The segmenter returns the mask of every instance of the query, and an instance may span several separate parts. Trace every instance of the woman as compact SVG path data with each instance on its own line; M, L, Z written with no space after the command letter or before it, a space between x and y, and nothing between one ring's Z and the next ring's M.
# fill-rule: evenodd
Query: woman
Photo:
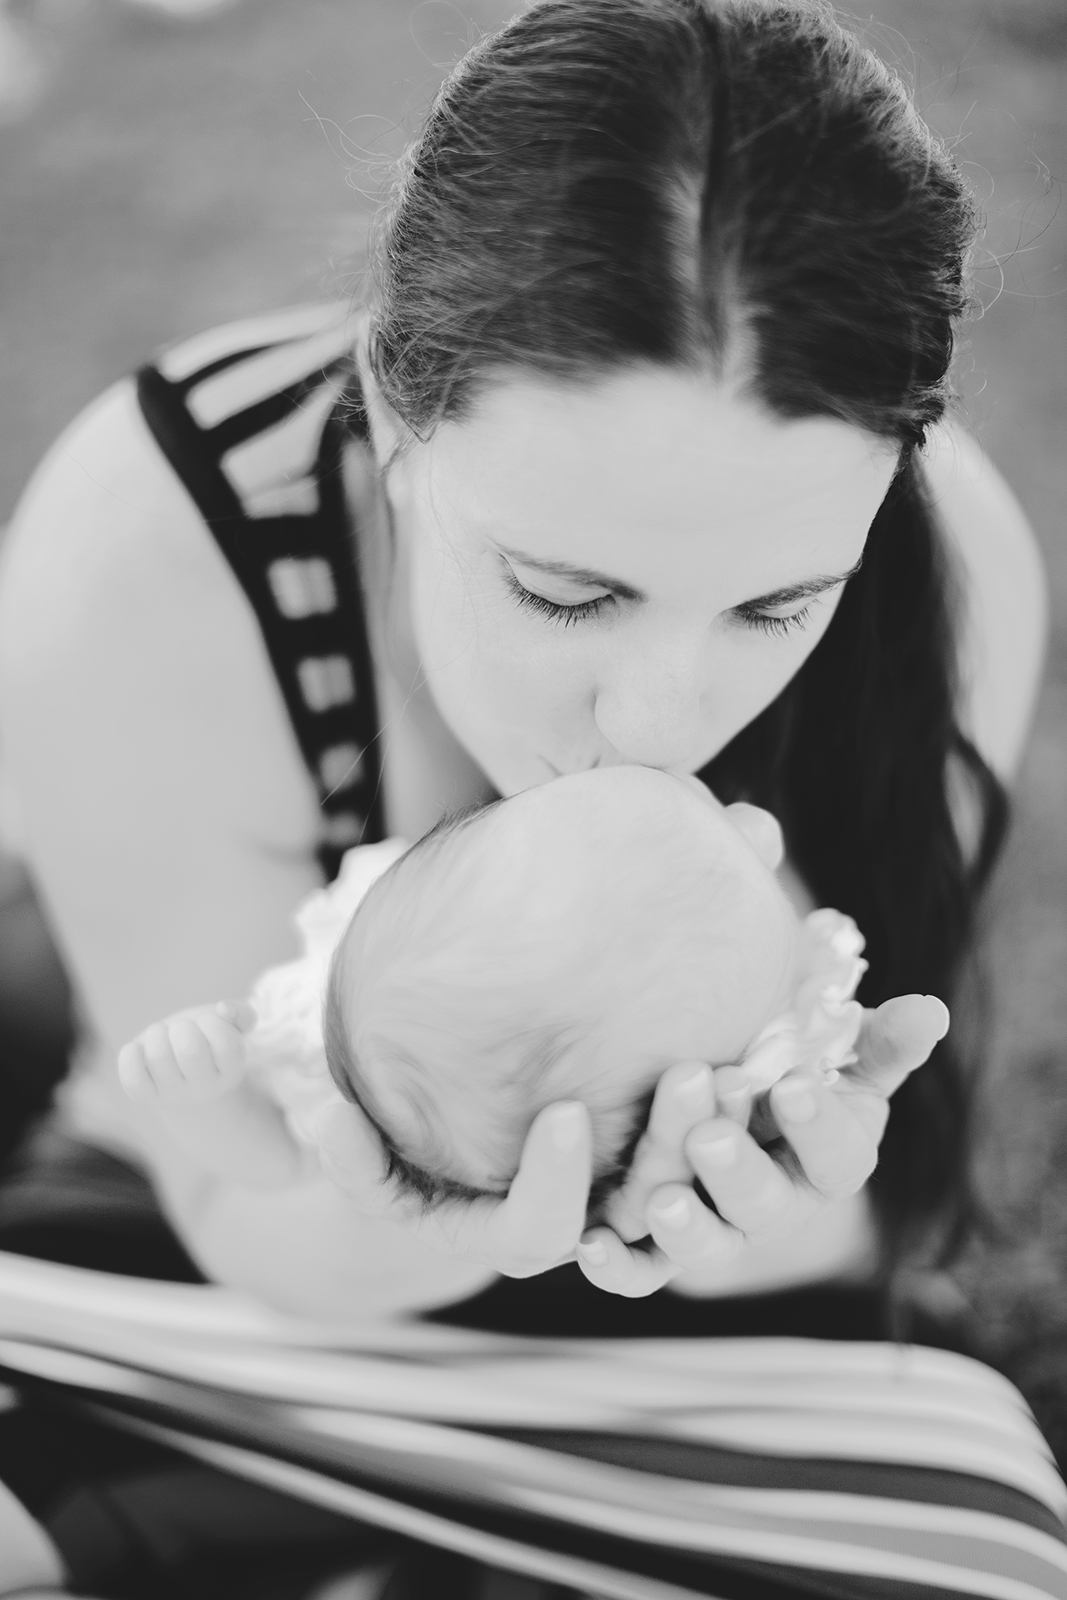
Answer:
M814 1331L841 1302L802 1294L730 1305L737 1292L887 1280L906 1253L945 1251L967 1220L967 1070L946 1041L942 998L951 999L1004 822L1004 794L1025 738L1041 656L1043 587L1031 536L1012 497L971 440L944 420L949 362L976 219L959 175L889 74L815 6L668 0L547 0L470 54L445 87L407 163L384 231L378 299L365 318L310 308L182 344L85 413L38 472L10 536L0 600L0 705L8 780L31 859L80 987L91 1045L63 1103L67 1130L149 1172L170 1222L204 1273L316 1313L441 1308L460 1321L587 1331L624 1310L559 1263L574 1253L595 1288L641 1299L625 1328ZM333 1178L273 1202L209 1183L115 1087L117 1047L150 1020L205 997L238 992L289 949L291 909L355 838L422 834L444 811L607 760L700 774L723 799L771 809L785 828L793 893L852 912L868 937L870 1023L847 1092L787 1084L772 1103L782 1138L765 1150L706 1095L693 1103L684 1062L662 1080L633 1180L651 1245L583 1232L588 1133L580 1110L540 1118L508 1201L415 1219L393 1203L373 1142L351 1113L326 1130ZM672 1183L683 1149L703 1189Z

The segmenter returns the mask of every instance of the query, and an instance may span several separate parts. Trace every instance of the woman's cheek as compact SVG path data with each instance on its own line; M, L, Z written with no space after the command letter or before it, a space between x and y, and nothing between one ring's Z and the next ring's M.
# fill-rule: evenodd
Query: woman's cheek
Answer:
M548 770L543 764L561 744L572 742L584 705L588 717L592 691L567 642L555 636L556 630L524 617L509 596L483 574L462 572L455 560L428 561L413 575L412 606L415 640L427 684L442 719L502 792L513 792L544 780Z
M832 618L832 607L827 615L814 618L807 629L782 637L755 632L729 635L710 663L708 700L711 711L709 731L709 760L773 702L800 670L817 645Z

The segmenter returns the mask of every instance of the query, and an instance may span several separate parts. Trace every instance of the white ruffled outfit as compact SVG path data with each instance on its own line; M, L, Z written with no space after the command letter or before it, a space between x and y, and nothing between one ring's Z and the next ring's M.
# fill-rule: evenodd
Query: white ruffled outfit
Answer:
M791 1008L768 1023L748 1048L742 1064L755 1093L763 1092L790 1070L799 1067L819 1068L830 1083L836 1078L840 1069L857 1061L855 1046L862 1022L863 1008L853 996L868 963L860 957L865 942L852 918L828 907L811 912L803 921Z
M249 1065L284 1111L294 1134L305 1143L315 1144L314 1124L324 1108L341 1097L329 1074L323 1041L322 1010L331 957L358 906L374 882L410 848L405 840L394 838L376 844L354 847L345 853L337 879L309 896L298 909L294 918L303 953L293 961L265 970L249 995L258 1019L249 1040Z
M284 1111L297 1138L314 1145L314 1124L324 1107L340 1097L328 1073L322 1031L322 1008L331 956L356 909L374 882L408 850L407 842L397 838L347 851L336 881L306 898L294 918L303 949L299 958L263 972L250 996L259 1018L249 1038L250 1063ZM862 1008L853 996L867 964L860 956L865 942L852 919L828 907L809 914L802 924L793 998L790 1008L767 1024L748 1049L742 1063L756 1093L762 1093L793 1067L815 1067L831 1082L841 1068L857 1060L854 1048L862 1019Z

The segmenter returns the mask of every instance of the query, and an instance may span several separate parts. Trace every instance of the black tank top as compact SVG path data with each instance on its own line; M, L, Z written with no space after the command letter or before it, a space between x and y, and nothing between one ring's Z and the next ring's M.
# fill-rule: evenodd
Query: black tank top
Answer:
M384 837L376 698L358 565L358 544L344 494L342 463L346 438L367 436L366 418L354 380L351 323L336 305L311 305L224 327L167 348L137 374L138 401L151 433L198 509L252 607L298 746L318 794L321 822L318 855L328 880L335 876L345 849Z

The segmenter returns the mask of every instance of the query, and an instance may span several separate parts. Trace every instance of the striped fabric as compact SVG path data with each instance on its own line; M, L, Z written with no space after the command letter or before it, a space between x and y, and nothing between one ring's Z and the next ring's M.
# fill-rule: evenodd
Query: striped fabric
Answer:
M176 474L192 497L255 613L305 763L317 788L321 818L320 858L327 878L334 877L345 848L384 837L377 749L378 721L358 570L358 542L343 495L342 454L349 433L365 434L366 420L351 394L353 330L344 312L334 305L311 305L233 324L171 346L138 374L138 399L149 427Z
M1067 1597L1067 1492L1022 1398L1006 1380L969 1358L918 1347L795 1339L536 1340L409 1322L341 1330L286 1321L222 1290L142 1283L0 1255L0 1367L21 1385L41 1386L120 1425L176 1446L201 1460L366 1522L536 1579L619 1600L703 1596L740 1600L806 1595L863 1597L980 1596L1009 1600Z

